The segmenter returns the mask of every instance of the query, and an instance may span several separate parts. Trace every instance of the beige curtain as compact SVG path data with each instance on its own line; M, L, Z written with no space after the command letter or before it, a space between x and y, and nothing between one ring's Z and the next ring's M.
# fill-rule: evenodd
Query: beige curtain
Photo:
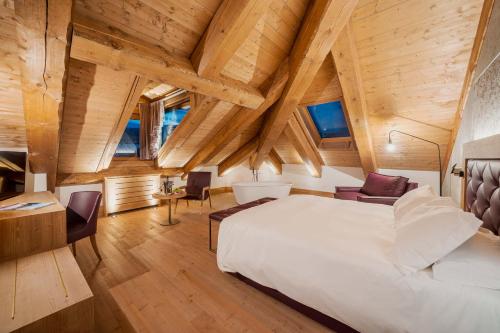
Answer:
M147 104L140 104L140 159L147 160L155 159L157 157L161 142L161 134L164 116L164 110L163 101L158 101Z

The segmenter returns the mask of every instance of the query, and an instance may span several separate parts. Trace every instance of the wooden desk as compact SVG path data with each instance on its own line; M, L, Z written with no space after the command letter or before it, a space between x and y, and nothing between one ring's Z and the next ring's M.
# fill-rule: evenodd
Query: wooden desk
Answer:
M0 333L14 332L18 333L45 332L68 332L89 333L94 331L94 314L93 295L82 274L68 246L62 248L39 253L29 256L0 263Z
M65 209L51 192L44 192L26 193L0 202L0 206L24 202L55 202L51 206L29 211L0 211L0 262L45 251L62 247L66 245L66 214Z

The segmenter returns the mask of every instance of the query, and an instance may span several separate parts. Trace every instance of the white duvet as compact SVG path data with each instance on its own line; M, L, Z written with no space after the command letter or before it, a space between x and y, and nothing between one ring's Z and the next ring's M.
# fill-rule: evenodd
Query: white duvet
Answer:
M392 207L388 206L304 195L294 195L237 213L223 220L219 233L217 258L219 269L229 272L237 272L265 286L275 289L296 300L363 332L500 332L500 292L487 289L446 284L433 279L430 269L411 275L404 275L390 262L390 252L395 235Z

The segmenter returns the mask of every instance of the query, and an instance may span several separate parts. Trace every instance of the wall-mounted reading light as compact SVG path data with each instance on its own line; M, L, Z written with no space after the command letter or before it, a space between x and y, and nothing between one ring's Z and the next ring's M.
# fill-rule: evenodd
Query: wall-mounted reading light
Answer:
M441 181L442 177L442 173L441 156L440 147L438 143L422 138L414 135L397 130L391 130L388 135L388 143L386 147L387 151L392 152L396 151L396 146L393 144L391 136L394 132L404 135L412 137L416 139L424 141L433 144L437 147L438 154L439 168L439 192L441 196L442 194L442 185Z
M464 177L465 174L462 168L458 167L457 166L456 168L457 164L456 162L452 167L451 170L451 174L455 176L462 177Z

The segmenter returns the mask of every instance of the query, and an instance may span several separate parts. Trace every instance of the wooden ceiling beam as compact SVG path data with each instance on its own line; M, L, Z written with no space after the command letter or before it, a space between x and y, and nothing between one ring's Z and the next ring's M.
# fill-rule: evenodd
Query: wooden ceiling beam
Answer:
M322 171L322 165L324 165L322 158L312 138L307 131L305 124L301 123L301 119L299 113L295 111L289 120L284 132L292 144L299 154L306 167L313 177L321 177Z
M196 94L191 94L190 103L191 103L191 107L179 125L175 129L170 137L168 138L159 151L157 160L160 167L166 163L168 156L173 150L181 147L188 138L201 124L205 120L209 113L219 102L217 99L207 96Z
M232 139L240 135L246 130L274 104L278 100L281 95L288 78L288 60L286 59L280 66L275 73L272 80L269 80L268 87L263 87L263 91L267 91L265 101L260 107L255 110L244 108L240 108L230 120L222 127L214 138L208 142L200 149L196 153L184 166L185 173L191 171L198 166L210 160L220 152L230 143Z
M129 120L130 120L133 112L138 103L144 89L149 80L144 77L136 76L132 83L129 93L125 101L121 112L110 135L102 155L96 171L100 171L108 168L114 155L118 145L124 133Z
M75 22L73 32L71 51L71 57L80 60L109 67L115 70L126 70L159 82L164 82L179 88L209 96L253 109L259 107L264 101L264 97L258 89L229 78L209 79L200 76L195 72L189 59L173 55L157 45L148 44L114 28L98 22L86 20Z
M70 31L72 0L50 0L46 1L30 0L15 0L15 13L19 20L17 30L19 45L21 72L21 81L23 96L23 101L30 170L34 173L47 173L47 188L54 192L58 163L60 127L63 107L64 91L68 58L68 52L67 48Z
M236 52L250 34L258 22L262 17L272 1L252 0L224 0L219 7L200 41L191 56L191 60L195 69L200 76L211 77L218 77L226 64Z
M272 170L276 175L281 175L282 173L282 166L283 162L281 158L275 150L273 147L270 152L268 156L265 160L265 162Z
M349 19L358 1L354 0L325 0L321 1L314 1L309 8L291 52L290 59L290 77L279 101L272 111L269 118L261 130L257 155L253 163L253 167L258 169L277 141L287 125L288 121L310 85L335 41Z
M351 131L357 146L362 168L365 174L376 171L377 165L369 126L367 104L364 92L359 59L350 22L345 27L332 48L332 54L337 71L343 94L345 110L349 120Z
M256 136L246 143L235 152L222 161L218 166L218 176L221 177L227 174L233 169L244 162L244 161L250 159L251 155L255 153L258 146L258 141Z

